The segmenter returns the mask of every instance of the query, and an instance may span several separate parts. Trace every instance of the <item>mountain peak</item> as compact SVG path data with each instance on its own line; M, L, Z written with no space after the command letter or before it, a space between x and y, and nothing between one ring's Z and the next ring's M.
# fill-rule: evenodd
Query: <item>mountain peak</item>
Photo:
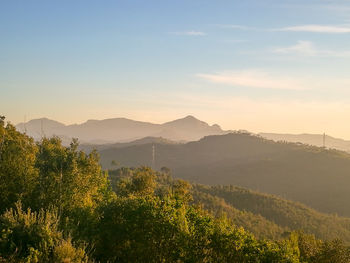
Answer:
M168 126L180 124L199 124L206 125L210 126L207 123L200 120L191 115L189 115L183 118L178 119L164 123L163 125Z
M191 115L188 115L182 119L189 120L198 120L198 119Z
M42 118L33 119L25 123L26 125L34 125L43 123L44 124L49 125L47 124L54 126L60 127L65 126L64 124L54 120L49 119L49 118L44 117ZM24 123L19 123L15 126L20 126L24 124Z

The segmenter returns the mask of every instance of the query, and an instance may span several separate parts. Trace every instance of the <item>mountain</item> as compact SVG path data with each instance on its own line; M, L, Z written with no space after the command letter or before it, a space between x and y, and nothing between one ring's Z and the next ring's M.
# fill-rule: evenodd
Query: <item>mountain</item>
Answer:
M211 126L204 122L199 120L192 116L187 117L162 124L157 124L132 120L124 118L117 118L101 120L90 120L81 124L65 125L61 123L44 118L32 120L26 123L21 123L16 126L19 131L27 131L27 134L37 139L44 135L49 137L55 135L64 138L78 138L81 142L88 143L99 144L121 142L128 142L147 137L160 137L175 141L188 141L197 140L207 135L222 134L226 133L219 126L215 124Z
M16 126L17 130L21 132L25 132L30 136L34 137L35 138L39 138L43 136L51 136L52 134L61 135L60 132L65 126L65 125L59 122L45 118L40 118L42 119L35 119L25 123L20 123Z
M324 135L322 134L286 134L266 133L260 133L259 135L265 138L276 141L283 141L299 143L307 144L322 147L323 145ZM325 135L325 145L327 148L331 148L344 151L350 152L350 141L332 137L327 135Z
M220 184L224 185L231 184L281 196L285 198L303 203L321 212L334 213L345 216L350 216L350 208L348 204L350 200L350 154L335 150L329 150L314 146L276 142L259 137L244 133L230 133L232 134L208 136L198 141L181 144L155 144L155 168L159 169L163 166L170 168L175 177L186 179L198 183L213 185ZM129 166L152 165L152 144L143 144L120 148L108 148L100 151L101 163L104 168L110 168L113 160L124 166Z
M171 138L178 141L184 140L184 138L187 138L186 141L194 141L208 135L224 134L219 125L215 124L210 126L205 122L199 120L192 116L187 116L187 117L162 124L162 131L157 135L158 137Z

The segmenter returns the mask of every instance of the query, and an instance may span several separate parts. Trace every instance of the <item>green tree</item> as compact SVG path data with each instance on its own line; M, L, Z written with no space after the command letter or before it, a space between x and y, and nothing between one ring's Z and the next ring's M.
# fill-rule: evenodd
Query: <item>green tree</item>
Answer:
M130 196L128 197L121 197L112 202L103 209L98 229L98 235L96 239L96 257L103 262L174 262L181 257L182 241L186 239L182 236L185 234L185 224L186 220L183 213L175 205L173 201L169 200L162 200L152 197Z
M36 166L39 172L39 176L33 194L33 204L36 209L43 208L47 209L52 206L58 207L60 212L64 215L68 214L75 209L80 209L89 207L92 208L96 207L98 203L111 196L111 191L107 175L100 167L98 154L94 151L87 155L81 151L77 151L78 143L74 139L69 147L62 146L60 139L56 137L49 139L44 138L38 145L39 150L36 160Z
M337 239L334 240L325 242L321 245L321 250L319 254L314 262L323 263L349 263L350 261L350 248L344 244L341 240Z
M157 185L156 180L156 174L151 168L147 167L142 167L133 170L129 170L130 173L123 174L119 179L116 184L116 191L117 195L123 196L136 195L141 196L145 196L154 194L155 189Z
M35 166L36 156L38 150L33 140L24 134L17 131L13 125L9 124L5 125L4 117L0 117L0 190L1 196L0 209L0 213L12 206L19 200L28 200L29 197L38 178L38 171Z

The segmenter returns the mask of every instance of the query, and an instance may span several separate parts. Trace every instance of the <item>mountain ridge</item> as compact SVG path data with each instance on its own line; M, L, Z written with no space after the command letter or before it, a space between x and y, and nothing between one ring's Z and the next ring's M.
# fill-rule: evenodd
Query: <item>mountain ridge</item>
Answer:
M46 118L34 119L25 123L20 123L16 125L17 130L22 132L26 131L28 135L38 139L44 136L50 137L55 136L66 138L78 138L81 142L86 143L96 142L101 143L106 143L129 142L147 137L160 137L174 141L190 141L197 140L207 135L222 134L227 133L216 124L211 125L188 114L186 117L167 122L160 124L135 120L124 118L112 118L100 120L90 119L80 124L74 124L68 125Z
M283 141L299 143L307 144L316 146L323 147L323 139L325 139L325 147L350 152L350 140L346 140L341 138L337 138L324 134L311 134L305 133L299 134L277 133L259 133L259 135L265 138L276 141Z

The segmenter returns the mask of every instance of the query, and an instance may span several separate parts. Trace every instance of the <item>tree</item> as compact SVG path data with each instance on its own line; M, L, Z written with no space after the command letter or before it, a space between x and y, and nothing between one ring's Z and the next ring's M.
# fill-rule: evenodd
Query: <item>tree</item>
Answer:
M180 213L180 209L175 206L173 201L169 200L163 200L149 196L144 197L140 196L130 196L128 197L120 197L115 200L103 208L101 214L101 218L98 228L96 242L96 250L95 255L97 259L103 262L177 262L181 257L186 232L185 230L186 220L184 213Z
M33 205L36 209L43 208L47 209L52 206L58 207L60 212L66 215L73 211L74 209L90 207L91 208L96 207L97 203L102 201L111 195L111 191L106 173L100 168L98 153L94 151L87 155L83 152L77 151L78 143L74 139L69 147L62 146L60 139L56 137L49 139L44 138L38 145L39 150L36 160L36 167L39 172L38 180L33 195Z
M185 202L192 200L192 196L190 192L191 188L191 185L186 181L179 179L173 181L171 186L172 190L172 194L174 195L176 199L181 200Z
M116 191L117 195L125 196L134 195L145 196L153 194L157 185L156 180L156 174L151 168L147 167L143 167L132 170L129 170L130 173L121 174L125 176L120 177L116 184Z
M29 197L38 178L38 171L35 166L36 156L38 149L33 140L24 134L22 134L16 130L14 126L10 124L5 125L3 116L1 116L0 121L0 190L1 196L0 209L0 213L12 206L19 200L28 200Z

